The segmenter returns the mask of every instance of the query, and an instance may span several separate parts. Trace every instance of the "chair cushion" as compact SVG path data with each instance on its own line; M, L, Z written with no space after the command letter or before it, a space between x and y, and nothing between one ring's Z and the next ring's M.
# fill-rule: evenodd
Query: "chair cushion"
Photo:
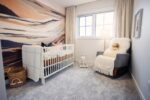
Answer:
M113 74L114 64L115 58L110 57L101 55L97 57L95 61L95 69L94 67L95 70L105 74L110 75L112 76Z
M118 50L113 50L107 49L104 53L103 55L106 56L115 58L118 53Z

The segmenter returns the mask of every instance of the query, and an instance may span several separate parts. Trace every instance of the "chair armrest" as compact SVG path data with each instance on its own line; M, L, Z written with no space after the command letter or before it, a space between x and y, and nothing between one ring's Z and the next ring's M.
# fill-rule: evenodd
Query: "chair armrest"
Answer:
M100 51L97 51L96 56L103 55L104 52Z
M129 64L129 56L131 55L127 54L117 54L116 56L115 63L114 67L117 68L123 67L127 67Z

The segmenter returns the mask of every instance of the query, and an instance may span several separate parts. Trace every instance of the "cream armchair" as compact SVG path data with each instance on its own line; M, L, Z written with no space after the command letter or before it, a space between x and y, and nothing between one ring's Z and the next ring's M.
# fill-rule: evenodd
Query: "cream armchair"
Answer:
M130 39L128 38L116 38L112 40L111 41L111 42L108 48L104 53L100 52L97 53L97 56L95 61L94 70L103 74L115 77L117 77L124 73L127 69L127 68L129 65L129 58L130 58L128 53L130 46Z

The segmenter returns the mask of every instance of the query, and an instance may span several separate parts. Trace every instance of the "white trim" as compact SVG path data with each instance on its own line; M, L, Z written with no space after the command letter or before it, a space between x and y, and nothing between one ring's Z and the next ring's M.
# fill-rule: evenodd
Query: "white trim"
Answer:
M146 100L138 84L135 78L132 73L130 73L134 82L135 85L140 96L140 100Z
M77 40L107 40L105 41L110 40L114 39L110 37L111 38L105 38L107 39L104 38L92 36L87 37L89 36L85 37L76 37Z
M77 37L76 35L76 39L79 40L111 40L115 37L105 38L93 36L83 36Z

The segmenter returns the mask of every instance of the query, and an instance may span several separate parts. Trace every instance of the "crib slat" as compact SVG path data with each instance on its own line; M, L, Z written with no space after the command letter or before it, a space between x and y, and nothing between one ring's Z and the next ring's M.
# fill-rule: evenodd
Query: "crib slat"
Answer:
M56 65L58 71L59 69L58 68L58 64L57 57L56 55Z
M49 65L48 69L49 75L50 73L50 67Z
M50 58L50 74L52 71L52 67L51 66L52 62L51 61L51 56Z
M49 75L51 72L51 58L49 58Z
M71 45L61 45L63 46L48 47L44 47L43 52L46 54L43 60L44 60L43 62L44 64L43 63L44 71L44 77L46 78L63 69L71 64L72 64L73 60L73 46ZM55 48L58 49L59 47L59 52L56 54ZM67 51L70 50L72 51ZM63 53L66 52L65 54ZM51 53L48 53L49 52Z
M44 67L44 78L46 76L46 72Z
M48 63L48 74L50 74L49 70L50 64L50 58L49 56Z
M47 77L47 67L45 68L46 74Z
M57 56L57 64L59 70L59 63L58 54Z

